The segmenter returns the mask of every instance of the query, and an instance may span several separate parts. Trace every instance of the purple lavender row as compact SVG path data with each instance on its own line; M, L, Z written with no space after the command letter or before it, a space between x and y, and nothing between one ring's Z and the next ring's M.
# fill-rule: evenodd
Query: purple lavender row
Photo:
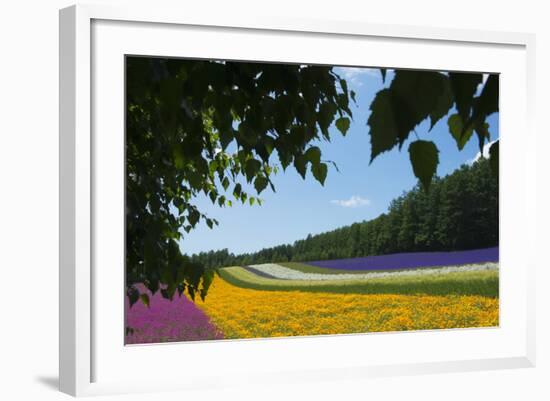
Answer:
M325 268L345 270L363 270L367 271L396 270L441 266L473 264L491 262L498 262L499 258L499 247L463 251L443 252L427 252L403 253L334 260L314 261L305 263L315 266Z
M148 294L150 298L150 307L145 306L140 300L130 308L128 298L125 305L126 317L126 326L134 330L125 337L125 344L136 344L183 341L222 339L224 334L212 324L207 315L185 296L178 297L177 293L172 301L163 298L159 291L154 296L141 285L139 290Z

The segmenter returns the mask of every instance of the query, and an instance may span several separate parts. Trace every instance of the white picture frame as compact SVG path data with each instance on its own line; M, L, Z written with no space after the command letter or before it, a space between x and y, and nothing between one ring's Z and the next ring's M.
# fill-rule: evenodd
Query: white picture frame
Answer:
M79 5L60 10L60 390L74 396L99 394L184 389L245 384L252 376L256 382L311 380L345 377L361 378L392 375L528 367L535 364L534 273L537 262L530 250L535 243L536 202L535 153L510 132L521 128L534 144L535 136L532 126L534 106L534 36L528 34L427 28L342 21L299 20L247 15L238 20L232 18L187 14L183 11L150 8ZM507 184L501 187L502 206L501 243L501 326L496 329L479 329L368 335L308 337L301 338L162 345L125 348L119 337L121 306L106 310L106 305L121 305L123 270L111 272L101 268L103 260L119 261L123 251L119 197L123 191L120 153L123 135L121 55L134 54L182 56L191 49L178 49L183 54L174 54L175 44L161 39L171 35L191 35L208 46L211 57L241 59L296 60L292 46L311 43L309 61L364 65L365 61L351 56L346 50L313 60L316 47L323 43L330 49L330 40L372 46L376 66L489 71L502 72L501 176ZM168 358L176 352L231 361L235 367L221 362L219 370L206 373L188 372L171 375L161 369L150 370L146 380L131 369L140 359L150 364ZM481 57L472 58L470 65L453 63L444 59L450 46L454 52L477 52ZM289 40L287 51L268 57L253 46L259 34L268 48L277 50L277 42ZM409 47L430 54L436 46L442 59L412 60L406 51ZM216 41L230 37L241 37L245 44L240 53L228 46L216 47ZM113 137L99 140L93 133L107 127L117 132ZM342 357L342 349L372 349L368 359L357 352ZM422 358L406 349L435 347ZM383 350L390 344L403 351L403 356L396 357ZM398 45L404 50L385 54L381 47ZM457 341L458 346L447 354L440 351L451 341ZM327 353L320 360L313 357L321 345ZM302 355L287 369L288 355ZM109 189L114 189L113 200L104 196ZM105 88L114 88L114 93L105 98ZM509 168L513 148L515 169ZM240 380L230 375L232 370L239 371ZM474 344L469 350L459 344ZM101 289L102 299L93 296ZM506 269L519 264L521 269ZM111 213L110 204L118 204ZM486 55L493 48L493 58ZM106 175L107 170L120 173Z

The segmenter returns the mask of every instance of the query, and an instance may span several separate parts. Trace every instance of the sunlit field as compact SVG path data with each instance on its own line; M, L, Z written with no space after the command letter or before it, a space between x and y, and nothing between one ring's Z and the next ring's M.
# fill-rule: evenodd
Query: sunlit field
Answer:
M332 334L360 333L410 330L497 326L499 322L498 298L476 295L412 295L356 293L352 291L345 293L304 291L300 290L289 292L287 287L280 291L270 291L236 287L222 279L216 279L205 302L197 302L197 306L209 316L212 322L223 332L224 338L248 338Z
M163 342L322 335L436 329L491 327L499 325L499 282L498 263L483 263L468 265L351 274L345 270L325 272L319 267L308 268L308 264L285 263L248 266L236 266L219 269L206 298L193 300L187 295L177 296L171 301L164 299L159 292L150 295L150 307L139 303L127 309L127 321L134 329L125 337L128 344Z

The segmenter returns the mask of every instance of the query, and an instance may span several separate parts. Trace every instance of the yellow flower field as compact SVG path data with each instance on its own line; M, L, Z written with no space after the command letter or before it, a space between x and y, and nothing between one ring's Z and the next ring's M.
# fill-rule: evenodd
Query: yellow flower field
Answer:
M225 338L250 338L326 334L335 334L430 329L497 326L499 322L499 303L498 298L450 295L446 296L373 294L345 294L291 291L266 291L240 288L232 285L217 277L211 287L205 302L197 301L196 305L205 312L223 333Z

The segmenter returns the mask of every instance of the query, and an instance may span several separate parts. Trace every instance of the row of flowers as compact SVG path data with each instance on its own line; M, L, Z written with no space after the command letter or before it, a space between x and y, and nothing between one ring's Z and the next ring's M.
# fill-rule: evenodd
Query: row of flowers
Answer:
M354 273L322 274L324 273L307 273L273 263L250 265L252 272L257 271L274 278L292 280L346 280L365 279L384 278L404 276L430 275L437 274L445 274L453 272L485 271L488 270L498 270L498 263L487 263L456 266L448 266L436 268L422 268L398 271L384 272Z
M224 334L211 322L209 317L184 295L180 297L176 295L172 301L162 298L160 291L153 295L143 286L139 286L140 291L149 295L150 301L149 307L139 301L130 307L128 299L126 299L125 311L126 317L126 329L125 344L132 344L157 343L163 342L209 340L222 339Z
M225 338L256 338L309 335L358 333L390 331L498 326L499 322L499 299L479 296L459 296L455 295L441 296L377 294L348 294L251 290L236 287L221 279L216 279L211 288L205 302L198 301L197 306L205 312L216 326L224 333Z

